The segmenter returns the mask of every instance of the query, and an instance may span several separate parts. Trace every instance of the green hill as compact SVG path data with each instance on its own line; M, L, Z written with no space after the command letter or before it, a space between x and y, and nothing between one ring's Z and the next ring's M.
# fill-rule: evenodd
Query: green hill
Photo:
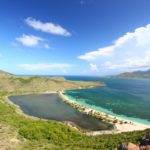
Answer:
M49 77L31 76L17 76L10 73L4 72L5 71L0 71L0 92L13 92L17 93L38 92L55 91L69 89L86 88L88 88L92 86L99 86L103 85L99 82L98 83L94 82L73 81L65 80L65 78L63 77Z

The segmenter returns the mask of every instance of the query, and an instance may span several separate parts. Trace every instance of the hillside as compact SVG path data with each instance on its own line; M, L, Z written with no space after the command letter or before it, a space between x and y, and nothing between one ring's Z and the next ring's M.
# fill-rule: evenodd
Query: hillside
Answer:
M0 70L0 77L9 77L14 75L12 74L2 70Z
M128 72L122 73L118 75L117 76L117 77L126 78L150 78L150 69L146 71L140 71Z
M23 77L25 76L19 76L13 75L9 73L2 71L0 71L0 92L26 93L29 92L38 92L55 91L69 89L86 88L93 86L98 86L102 85L101 83L91 82L73 81L65 80L65 78L61 77L48 77L32 76L28 77L30 76Z
M66 150L64 149L71 150L75 149L82 150L111 150L116 148L119 144L124 142L129 141L133 143L138 143L138 139L139 139L144 135L146 131L140 131L125 133L108 135L92 136L87 136L68 126L63 123L51 120L47 121L43 120L39 118L35 119L25 116L18 112L18 108L13 105L10 105L7 101L7 96L11 94L16 94L22 92L22 93L29 92L42 92L51 90L55 90L75 88L88 88L92 86L100 86L100 83L92 82L84 82L70 81L66 80L62 77L36 77L38 76L32 77L25 77L13 75L6 72L1 71L0 76L0 149L21 150L36 150L38 149L43 150L47 149L51 150Z

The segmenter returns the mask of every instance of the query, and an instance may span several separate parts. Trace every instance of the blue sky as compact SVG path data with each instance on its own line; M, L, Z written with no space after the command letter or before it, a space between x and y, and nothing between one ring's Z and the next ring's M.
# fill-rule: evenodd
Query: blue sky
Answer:
M16 0L12 1L8 0L0 0L0 69L8 71L17 74L31 74L60 75L98 75L96 76L115 74L126 71L141 70L150 69L150 63L150 4L150 0L37 0Z

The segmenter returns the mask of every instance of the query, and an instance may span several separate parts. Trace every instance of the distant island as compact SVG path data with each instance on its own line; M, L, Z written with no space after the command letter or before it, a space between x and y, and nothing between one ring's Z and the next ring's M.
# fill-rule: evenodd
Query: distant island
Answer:
M150 78L150 69L145 71L140 71L128 72L122 73L118 75L117 76L117 77L124 78Z

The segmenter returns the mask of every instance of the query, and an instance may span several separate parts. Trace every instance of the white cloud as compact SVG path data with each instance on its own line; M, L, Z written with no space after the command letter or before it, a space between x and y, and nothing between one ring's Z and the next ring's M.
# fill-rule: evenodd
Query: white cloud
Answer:
M18 66L24 69L24 70L33 71L51 71L55 70L59 71L57 70L64 72L71 67L71 65L66 63L39 63L35 64L22 64Z
M23 45L26 46L33 47L38 45L40 41L43 41L43 39L39 37L31 35L27 35L24 34L20 37L15 39Z
M50 49L50 46L48 44L44 44L44 48L49 49Z
M28 25L37 30L48 33L57 35L66 36L71 36L71 33L64 28L58 24L55 24L51 22L43 22L39 20L33 19L35 18L28 17L25 21L27 24Z
M86 53L85 54L78 57L78 58L86 61L89 62L90 67L94 63L97 69L101 68L101 72L104 68L104 70L115 69L119 70L136 69L140 69L145 68L145 69L150 67L150 24L149 24L144 27L137 28L134 32L129 32L124 35L116 40L113 44L106 47L100 48L97 50Z
M36 36L32 35L28 35L24 34L20 37L16 38L16 41L20 43L24 46L30 47L34 47L41 46L45 48L49 48L49 46L46 42L45 44L45 40L43 38Z
M94 64L90 63L90 67L92 71L98 71L98 68L96 64Z
M77 58L89 61L94 60L98 57L104 56L108 56L111 55L114 50L114 47L112 46L108 46L110 47L101 48L95 51L90 52L80 56Z

